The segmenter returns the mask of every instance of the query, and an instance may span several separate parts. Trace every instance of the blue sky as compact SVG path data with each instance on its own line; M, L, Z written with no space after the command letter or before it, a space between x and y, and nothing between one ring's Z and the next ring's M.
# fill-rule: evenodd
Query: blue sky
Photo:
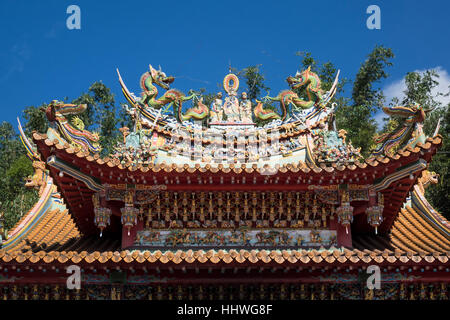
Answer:
M450 68L450 40L448 17L450 1L265 1L90 1L73 0L69 1L40 1L0 0L0 35L2 40L0 50L0 121L14 121L24 107L48 102L53 99L76 98L95 81L102 80L115 94L119 102L123 101L115 70L118 66L129 89L140 94L138 83L140 75L148 69L148 64L161 65L165 72L177 77L172 87L185 91L202 88L215 92L227 72L229 61L236 69L260 63L273 96L280 90L286 88L285 78L295 73L299 65L299 58L294 54L298 51L310 51L319 61L332 61L340 70L343 77L353 78L367 55L377 43L392 48L396 56L393 67L389 69L390 77L380 85L395 93L401 86L401 80L408 71L421 70L438 67L445 80ZM381 9L381 30L369 30L366 26L366 7L376 3ZM81 10L81 30L70 30L66 28L67 6L77 4Z

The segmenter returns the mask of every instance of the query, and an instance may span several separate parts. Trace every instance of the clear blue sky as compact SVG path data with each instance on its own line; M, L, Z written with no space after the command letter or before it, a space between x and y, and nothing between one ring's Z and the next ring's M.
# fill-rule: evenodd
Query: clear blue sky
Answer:
M392 48L396 56L393 67L388 70L391 76L381 87L400 79L409 71L420 70L440 66L445 70L450 70L450 29L448 21L450 6L449 1L299 1L148 1L80 1L45 0L39 1L0 0L0 103L1 113L0 120L14 121L24 107L67 97L76 98L95 81L101 80L113 91L120 102L124 102L117 80L115 68L119 68L130 90L140 94L138 83L140 75L148 69L148 64L161 65L164 71L177 77L173 87L186 91L203 87L215 92L227 71L229 60L236 69L260 63L272 95L286 87L285 78L295 73L299 65L299 58L294 55L298 51L309 51L320 61L332 61L341 71L343 76L353 78L365 57L377 43ZM66 25L66 7L76 3L81 9L81 30L67 30ZM367 30L366 25L366 9L371 3L381 7L381 30Z

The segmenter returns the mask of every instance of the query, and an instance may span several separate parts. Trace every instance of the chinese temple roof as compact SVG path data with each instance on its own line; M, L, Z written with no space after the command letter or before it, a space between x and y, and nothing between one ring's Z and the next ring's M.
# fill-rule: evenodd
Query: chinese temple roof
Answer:
M443 140L437 130L432 137L425 137L422 127L427 111L417 106L383 108L386 113L406 118L405 122L396 129L377 138L378 147L365 161L347 139L345 130L337 131L332 122L334 107L330 102L335 92L338 76L329 92L322 92L319 78L308 69L287 79L292 90L285 90L276 97L266 97L266 101L279 101L281 112L265 109L259 100L253 110L256 119L272 122L256 129L252 116L252 102L244 95L237 99L238 77L230 73L224 80L225 102L219 94L210 109L194 92L189 96L167 87L174 79L151 67L141 78L142 97L138 98L128 91L119 75L124 94L131 107L126 109L136 123L134 129L122 128L123 140L112 154L104 158L100 156L99 136L84 129L84 123L76 116L71 123L66 117L84 112L88 106L52 102L45 111L51 125L46 134L34 132L31 143L24 134L19 123L22 138L36 171L26 184L39 189L40 199L9 233L0 250L0 261L7 263L78 263L96 265L138 264L142 266L166 264L186 265L197 263L204 265L228 265L232 264L300 266L361 265L373 262L389 265L447 264L450 256L450 225L425 199L423 189L434 179L426 169ZM275 228L275 207L280 209L278 213L280 230L288 225L296 232L308 230L311 237L321 226L328 233L327 248L321 240L308 249L300 243L284 242L286 246L256 247L245 241L234 249L185 248L172 246L167 241L163 249L139 247L136 234L130 235L130 228L137 227L138 213L142 228L144 210L147 214L148 229L157 230L150 223L155 193L163 190L169 192L191 192L192 198L183 198L184 219L179 230L186 228L188 207L194 217L200 210L196 200L205 202L205 197L193 199L195 192L210 193L210 207L201 207L201 215L208 209L211 217L218 206L212 204L212 194L218 191L222 203L222 191L235 194L235 218L239 227L242 212L256 233L263 228ZM249 138L245 144L249 149L224 158L208 155L206 151L209 147L233 150L239 143L239 137L225 148L222 139L229 133L256 133L258 143L275 143L264 157L251 152L254 142ZM254 211L266 212L264 193L272 193L271 212L273 219L261 218L261 226L246 217L249 210L247 194L243 202L238 192L257 191L263 196L252 198ZM178 208L170 207L173 198L165 194L166 219L158 214L156 219L162 221L166 232L174 231L165 222L179 222ZM190 119L211 121L203 131L207 137L195 137L195 124ZM173 140L187 130L188 157L179 151L183 149ZM293 90L310 83L306 90L313 90L307 101L302 100ZM310 212L319 215L319 225L307 224ZM196 106L185 111L181 102L197 99ZM291 190L297 193L296 204L284 209L283 201L292 203ZM167 104L173 108L173 116L162 115L162 107ZM291 210L294 206L298 217L302 210L306 222L297 217L295 226ZM158 99L156 85L168 90ZM103 237L98 237L97 228L107 231ZM282 214L287 214L284 226L280 223ZM211 229L234 229L223 225ZM227 197L229 221L231 200ZM381 232L373 236L372 226ZM211 133L219 133L219 143ZM315 198L310 210L310 194ZM345 239L338 243L336 234ZM300 190L306 198L299 199ZM319 213L317 202L323 204Z
M203 190L207 191L220 190L244 191L251 190L296 190L308 188L308 185L324 185L348 183L364 183L384 192L386 201L391 204L385 208L382 230L386 232L395 218L403 203L405 197L442 142L442 137L438 135L414 146L400 150L392 155L382 155L359 162L349 164L313 165L303 162L263 169L250 167L235 167L232 163L227 169L220 164L216 169L207 165L202 167L198 164L194 167L173 164L169 166L163 163L144 167L142 165L126 167L107 158L101 159L98 154L93 155L77 150L68 144L62 144L56 139L52 141L44 134L33 133L33 140L43 157L49 159L54 156L63 164L56 166L51 165L49 171L67 202L81 231L89 235L95 229L92 223L93 214L90 208L92 193L101 190L103 184L135 183L157 187L162 185L166 190L178 191ZM264 175L262 170L276 169L274 175ZM60 175L64 165L65 175ZM358 228L364 229L364 225Z
M35 223L28 221L30 228L23 224L34 212L34 208L8 233L18 238L12 245L5 244L0 251L0 260L6 263L42 262L48 264L53 262L66 263L108 264L125 263L160 263L188 264L199 262L206 265L213 264L229 264L235 262L242 264L294 264L298 265L309 264L327 265L336 263L347 265L375 262L379 264L419 264L448 263L450 256L450 238L437 229L436 224L429 221L430 217L429 212L420 212L407 204L399 213L388 236L363 235L353 235L353 248L337 247L313 249L285 250L236 249L226 250L149 250L121 250L119 241L95 236L84 236L80 234L67 211L58 209L46 211ZM421 196L414 191L413 198ZM445 219L440 222L448 223Z

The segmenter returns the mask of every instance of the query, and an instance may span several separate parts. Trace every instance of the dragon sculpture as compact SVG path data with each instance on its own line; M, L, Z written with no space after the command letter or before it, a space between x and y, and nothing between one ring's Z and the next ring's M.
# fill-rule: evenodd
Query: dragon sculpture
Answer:
M48 105L45 111L47 117L50 122L56 123L58 130L65 139L73 146L80 147L84 152L97 153L101 151L101 148L99 144L99 137L98 133L92 133L84 129L85 127L83 122L80 118L76 116L72 119L72 123L70 123L66 116L79 114L83 112L87 109L87 104L82 104L78 105L72 104L67 104L54 100Z
M425 170L422 172L422 176L418 179L418 187L422 194L425 194L425 190L429 185L438 183L439 176L440 175L435 172Z
M294 77L290 76L286 79L292 90L286 90L282 91L275 97L265 96L264 101L276 101L280 103L282 113L280 116L276 111L270 110L265 110L260 100L254 110L254 113L256 117L262 120L273 119L278 119L285 120L288 112L288 107L291 106L292 110L296 112L316 106L323 108L327 102L324 98L324 93L321 87L321 82L317 74L311 71L309 66L307 69L301 72L297 72ZM309 100L304 100L299 97L298 94L293 91L299 89L306 86L306 93ZM335 91L337 77L331 91L335 92Z
M27 137L24 132L19 118L17 118L21 141L27 152L28 158L32 161L32 165L34 169L34 174L27 176L25 182L25 186L29 188L35 188L38 192L39 196L41 196L43 192L46 185L47 178L49 174L48 170L46 168L45 162L41 160L40 154L36 151L36 147Z
M178 113L178 118L181 122L184 121L189 120L193 118L197 120L201 120L208 116L210 111L208 107L204 104L203 103L203 97L200 97L197 102L197 106L194 107L187 110L184 114L180 112L181 108L182 107L179 108Z
M45 166L45 162L38 160L33 160L32 165L35 171L33 175L34 176L28 176L26 179L25 186L29 188L34 188L38 191L38 195L41 196L43 192L46 185L47 175L48 177L48 171Z
M186 96L181 92L175 89L170 89L170 84L174 81L174 77L166 75L161 69L157 70L150 65L150 71L146 72L141 76L140 83L141 87L143 90L141 100L137 102L143 107L151 107L158 110L167 105L163 111L166 111L173 106L174 114L180 122L188 120L192 118L199 120L203 119L209 115L209 109L199 100L197 106L189 109L183 115L182 110L182 105L184 101L188 101L198 96L191 91L190 95ZM157 85L167 90L160 98L157 98L158 94L158 90L156 85Z
M387 132L381 135L374 137L374 142L379 145L372 154L376 156L383 154L388 155L392 155L395 151L403 146L403 148L414 147L419 142L425 142L425 135L422 127L427 114L435 109L424 110L419 104L407 107L403 106L383 107L384 113L401 118L400 124L391 132Z

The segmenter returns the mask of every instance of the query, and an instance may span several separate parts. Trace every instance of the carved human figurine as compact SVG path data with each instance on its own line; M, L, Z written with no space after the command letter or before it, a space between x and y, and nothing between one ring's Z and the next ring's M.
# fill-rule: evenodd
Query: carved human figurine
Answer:
M132 205L134 203L133 199L134 195L132 191L130 190L131 191L127 191L125 195L125 203L129 205Z
M247 98L247 93L245 92L243 92L241 96L240 115L241 121L245 123L252 123L252 111L251 109L252 105L251 101Z
M237 95L236 91L235 91L231 89L230 88L229 95L225 100L223 108L228 120L228 122L236 122L240 120L239 106L239 102L236 96Z
M216 97L211 107L211 122L221 122L223 118L223 108L222 110L223 105L222 96L222 92L219 92Z

